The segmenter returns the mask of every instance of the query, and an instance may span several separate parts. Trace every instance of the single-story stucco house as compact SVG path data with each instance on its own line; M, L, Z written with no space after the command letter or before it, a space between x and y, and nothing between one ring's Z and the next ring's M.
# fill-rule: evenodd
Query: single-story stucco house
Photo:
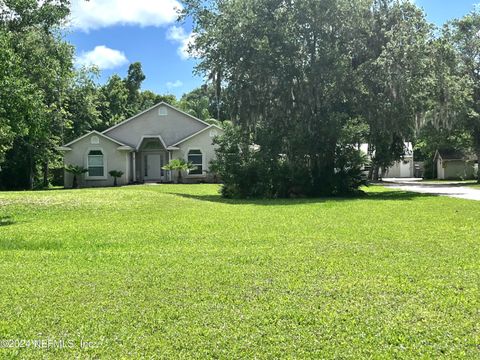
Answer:
M470 179L474 178L474 174L475 160L473 156L468 156L461 152L453 150L437 150L434 157L434 163L435 163L437 179Z
M209 172L209 164L215 157L213 141L214 136L223 134L223 130L219 126L209 124L166 103L162 102L102 132L92 131L58 148L64 153L64 164L81 166L88 170L79 180L79 184L84 187L111 186L114 180L108 173L113 170L122 171L124 175L118 179L118 184L123 185L130 183L145 182L166 182L173 181L174 174L161 168L173 159L183 159L194 164L197 168L183 175L184 182L202 182L212 181L214 175ZM65 172L65 187L72 187L73 174Z

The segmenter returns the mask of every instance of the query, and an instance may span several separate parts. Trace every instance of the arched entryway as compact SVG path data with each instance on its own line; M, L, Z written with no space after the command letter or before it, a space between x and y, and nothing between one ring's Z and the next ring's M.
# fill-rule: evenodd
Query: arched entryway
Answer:
M144 137L137 149L136 156L136 166L137 180L145 182L164 182L168 180L169 176L168 172L161 168L169 162L169 154L161 138L157 136L153 136L151 137Z

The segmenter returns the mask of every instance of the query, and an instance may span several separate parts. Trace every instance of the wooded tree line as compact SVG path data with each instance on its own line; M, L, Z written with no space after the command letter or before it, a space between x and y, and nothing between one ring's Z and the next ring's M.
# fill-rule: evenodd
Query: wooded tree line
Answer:
M358 150L358 143L366 142L374 152L372 159L373 177L404 155L404 140L420 143L419 150L425 158L431 158L437 146L470 146L480 157L479 110L479 44L480 36L479 13L474 11L462 19L450 22L442 29L436 29L426 21L424 12L410 1L392 0L219 0L215 1L187 0L183 16L193 19L197 37L192 50L202 57L197 70L214 79L231 109L230 117L235 125L219 143L220 149L217 168L225 182L224 193L230 196L277 196L337 194L355 190L361 183L360 170L364 160Z
M101 131L125 119L162 101L178 106L188 113L208 121L218 114L214 91L208 86L196 89L177 100L174 95L160 95L148 90L142 91L141 86L146 77L139 62L130 65L125 79L113 74L104 85L98 84L99 70L94 68L74 68L74 48L62 36L69 14L70 2L66 0L48 0L41 2L34 0L0 0L0 189L26 189L47 187L52 182L61 183L62 167L61 156L55 148L91 130Z
M225 182L224 193L231 196L276 196L337 194L354 190L363 182L359 172L365 160L358 150L358 144L367 142L375 152L372 158L373 177L404 155L404 141L415 141L418 154L428 161L439 147L470 149L480 156L479 81L480 16L478 10L437 30L427 22L422 11L409 1L393 0L220 0L186 0L182 16L193 20L197 39L192 49L200 57L197 71L208 79L208 84L177 99L172 95L161 95L140 89L145 76L139 63L131 64L126 78L114 75L103 86L97 83L98 70L74 68L74 48L62 38L70 7L69 0L0 0L0 188L30 188L47 186L53 179L52 169L61 169L61 162L56 147L93 129L103 130L161 101L169 102L202 119L210 121L232 119L233 125L227 127L227 135L220 139L216 168Z

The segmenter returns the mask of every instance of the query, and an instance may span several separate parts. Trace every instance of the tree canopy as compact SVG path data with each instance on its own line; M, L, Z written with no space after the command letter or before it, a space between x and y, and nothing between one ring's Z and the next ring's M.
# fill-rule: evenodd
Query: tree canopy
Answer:
M362 142L370 145L373 179L405 154L404 141L415 142L418 155L431 164L434 152L441 147L461 147L480 156L480 17L478 9L460 19L452 21L439 31L426 21L423 11L409 0L302 0L185 0L181 20L191 19L196 36L190 50L200 57L196 71L205 77L206 83L177 99L174 95L157 93L141 88L146 77L140 62L131 63L126 76L112 75L103 85L98 82L99 69L74 67L74 49L62 36L71 4L68 0L2 0L0 11L0 188L29 188L46 186L56 176L48 170L61 168L58 146L92 130L104 130L162 101L169 103L196 117L226 127L226 136L217 140L219 147L216 168L225 182L224 193L233 196L307 196L338 194L354 191L365 182L361 175L365 159L359 149Z
M429 42L432 37L432 28L427 22L422 11L408 1L382 0L353 2L344 0L307 0L299 2L275 0L249 0L187 1L183 16L193 19L197 36L193 51L201 56L197 70L216 81L220 76L229 104L231 117L239 134L240 152L246 172L256 172L261 189L249 195L262 196L288 196L291 191L305 195L334 194L355 190L360 184L359 174L362 163L358 147L360 141L368 142L374 151L373 160L377 168L388 166L404 154L404 141L413 139L417 116L424 112L427 95L426 81L429 77ZM231 184L234 188L240 180L235 178ZM256 150L251 152L252 144Z

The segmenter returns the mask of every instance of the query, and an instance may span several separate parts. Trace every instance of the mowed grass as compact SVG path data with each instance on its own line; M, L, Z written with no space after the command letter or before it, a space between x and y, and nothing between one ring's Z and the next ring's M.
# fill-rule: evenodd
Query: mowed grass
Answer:
M0 349L0 358L97 358L106 359L139 358L338 358L345 359L374 358L480 358L480 202L413 194L371 186L365 196L351 199L223 200L216 185L161 185L118 188L0 193L0 340L64 340L68 346L9 348ZM80 341L93 343L81 349Z

